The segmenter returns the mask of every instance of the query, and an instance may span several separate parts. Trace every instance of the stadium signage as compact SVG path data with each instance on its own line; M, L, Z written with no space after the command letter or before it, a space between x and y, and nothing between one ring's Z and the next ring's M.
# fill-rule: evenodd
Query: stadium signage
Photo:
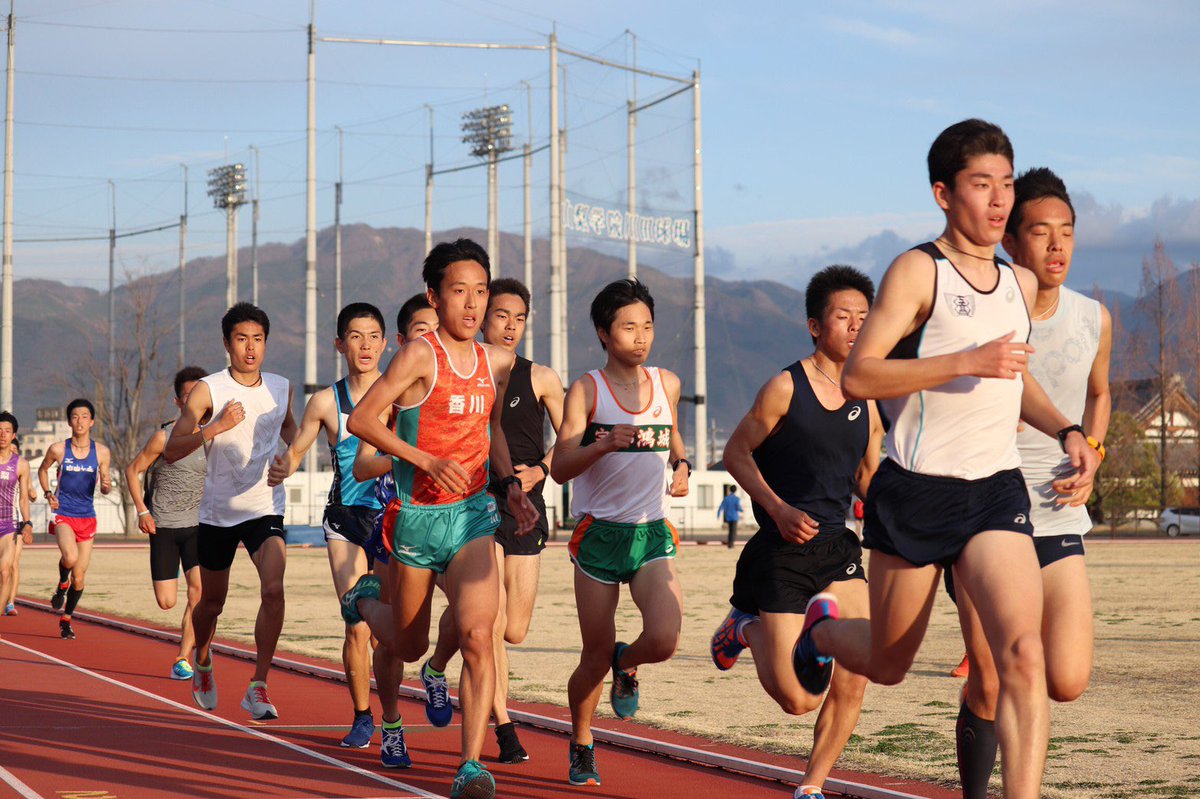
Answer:
M564 200L564 225L567 230L606 238L675 247L689 250L692 245L692 221L691 217L651 216Z

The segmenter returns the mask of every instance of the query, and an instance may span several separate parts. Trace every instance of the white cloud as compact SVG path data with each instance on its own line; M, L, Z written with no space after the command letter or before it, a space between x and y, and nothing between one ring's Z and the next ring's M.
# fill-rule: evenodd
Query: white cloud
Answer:
M909 31L893 26L882 26L860 19L826 16L822 20L827 27L836 32L878 43L901 48L910 48L922 44L922 39Z

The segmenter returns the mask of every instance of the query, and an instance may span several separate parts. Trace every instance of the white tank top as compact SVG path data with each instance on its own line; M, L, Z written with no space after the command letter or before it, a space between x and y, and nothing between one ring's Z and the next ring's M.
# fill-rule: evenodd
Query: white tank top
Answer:
M879 402L892 425L886 437L887 456L901 467L917 473L975 480L1021 465L1016 443L1023 381L1019 375L1014 379L959 377L937 387ZM922 358L967 351L1015 330L1014 342L1027 342L1030 329L1030 317L1013 267L997 257L996 262L997 281L985 290L974 287L932 243L917 247L933 258L936 272L931 313L925 323L898 344L888 358Z
M599 520L621 523L642 523L664 519L669 508L666 476L674 420L658 367L643 367L651 384L652 394L645 407L636 411L626 409L616 400L606 378L599 369L586 373L595 385L595 404L580 446L589 445L617 424L629 424L638 428L638 433L630 447L622 451L605 454L572 482L572 513L577 519L589 514Z
M218 435L206 444L207 470L198 520L204 524L227 527L265 516L285 514L284 486L269 487L267 483L267 473L272 460L281 450L280 430L288 408L289 382L278 374L262 373L262 382L254 387L245 387L235 381L227 369L202 378L211 391L213 412L217 413L231 400L241 401L246 417L235 427Z
M1049 319L1034 321L1030 341L1036 350L1030 359L1029 371L1044 389L1055 406L1073 423L1082 423L1086 400L1088 378L1098 350L1101 328L1101 308L1100 303L1065 287L1061 287L1056 312ZM1056 438L1052 438L1027 425L1018 435L1018 446L1022 461L1021 467L1031 498L1031 519L1035 536L1083 535L1093 527L1085 507L1071 507L1056 504L1058 496L1050 483L1073 473L1069 458L1065 456Z

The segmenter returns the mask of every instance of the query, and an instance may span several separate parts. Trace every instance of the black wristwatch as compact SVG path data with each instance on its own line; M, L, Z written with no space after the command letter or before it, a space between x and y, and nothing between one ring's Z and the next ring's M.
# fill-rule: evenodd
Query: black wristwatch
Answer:
M1077 424L1073 424L1060 430L1056 434L1060 444L1060 446L1065 454L1065 443L1068 436L1073 432L1077 432L1087 440L1087 434L1081 426Z
M545 478L549 478L550 474L549 468L544 461L540 461L533 466L540 468L543 472Z
M686 464L688 469L688 476L690 477L691 472L693 471L693 467L691 463L687 458L681 458L671 463L671 468L673 472L677 469L680 464Z
M521 479L515 475L510 475L499 481L499 487L503 495L507 493L509 486L515 484L520 490L521 486Z
M19 523L18 527L18 531L27 526L32 529L33 525L31 521L25 520Z

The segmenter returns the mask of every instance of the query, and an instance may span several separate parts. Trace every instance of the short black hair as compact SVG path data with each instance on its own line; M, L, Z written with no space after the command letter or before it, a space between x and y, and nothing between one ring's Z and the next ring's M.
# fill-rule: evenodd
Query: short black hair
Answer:
M397 315L397 331L399 335L405 336L407 329L416 313L421 310L433 308L432 307L425 293L420 293L409 298L401 307Z
M15 415L8 411L0 411L0 423L7 422L11 424L14 434L19 430L19 424Z
M386 334L386 326L381 311L374 305L364 302L355 302L347 305L339 312L337 320L337 338L343 339L351 321L360 318L373 318L378 322L382 333Z
M874 283L865 273L851 266L835 264L818 271L810 280L805 291L805 307L807 318L823 321L831 298L835 293L845 290L856 290L863 294L867 301L868 307L873 304L875 294Z
M519 280L512 278L500 278L491 282L488 309L490 311L492 299L498 296L508 294L518 296L523 302L528 313L531 306L531 295L529 289Z
M76 398L69 402L66 408L66 414L68 421L73 411L78 408L83 408L87 409L94 420L95 418L95 409L92 403L87 398Z
M999 126L981 119L971 118L954 124L942 131L931 145L927 158L930 185L941 182L951 190L955 189L955 175L966 167L968 160L975 156L993 154L1004 156L1011 164L1014 159L1011 141Z
M446 270L451 264L461 261L475 261L483 268L490 284L491 277L489 256L483 247L472 240L464 237L451 242L439 242L428 254L423 264L422 277L427 287L435 292L439 291Z
M1013 208L1007 220L1006 233L1016 235L1023 218L1023 207L1025 203L1051 197L1062 200L1070 209L1073 224L1076 218L1076 213L1063 180L1049 168L1037 167L1024 172L1014 182L1014 199Z
M265 339L269 337L270 322L266 313L260 308L248 302L239 302L228 309L221 320L223 337L227 343L230 339L233 329L237 324L245 322L256 322L262 327Z
M608 331L617 313L621 308L640 302L646 304L650 312L652 321L654 317L654 301L647 287L636 278L625 278L611 282L598 293L591 304L590 316L596 330ZM602 348L606 348L601 340Z
M176 372L174 379L174 390L176 398L181 398L183 387L186 383L199 381L204 378L207 374L206 370L198 366L187 366Z

